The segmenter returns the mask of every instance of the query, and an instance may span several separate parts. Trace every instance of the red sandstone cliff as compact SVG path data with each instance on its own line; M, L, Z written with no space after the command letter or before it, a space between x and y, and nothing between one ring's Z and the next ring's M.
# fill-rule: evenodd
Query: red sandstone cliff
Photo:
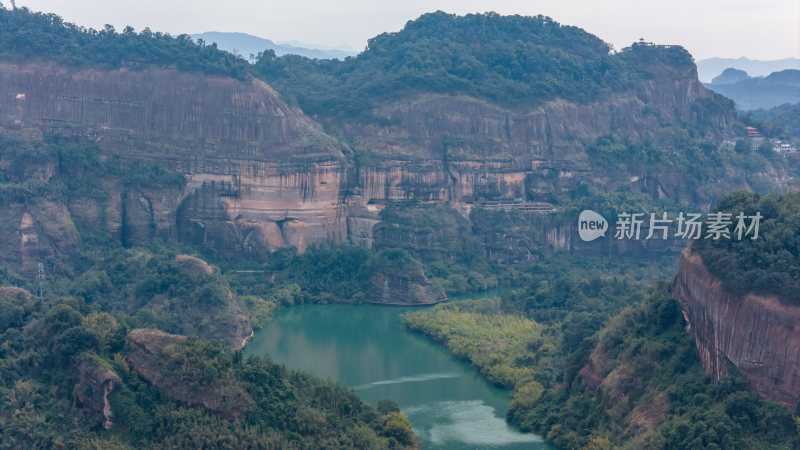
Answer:
M721 281L707 271L699 255L687 249L682 253L673 287L673 296L681 303L689 332L694 336L703 366L711 377L716 380L728 374L728 360L736 366L759 394L793 408L800 399L800 308L782 304L777 298L751 294L744 297L738 297L728 294L721 285Z
M49 135L74 136L97 145L105 155L114 155L126 160L149 160L186 174L188 181L182 191L138 191L116 192L112 204L98 204L87 198L72 205L80 220L102 223L104 230L118 233L123 227L129 234L122 238L136 244L154 236L175 237L208 244L233 253L262 252L279 247L294 245L301 249L313 243L346 241L347 225L340 198L344 165L340 145L302 112L287 105L270 87L258 80L243 81L153 68L139 71L119 70L70 70L56 65L0 63L0 132L29 141ZM34 227L46 222L18 220L19 229ZM45 179L52 175L49 171L34 178Z
M128 157L180 161L180 167L189 173L215 170L213 158L240 158L265 161L299 157L334 158L341 155L334 141L323 133L315 123L298 110L290 107L268 86L259 80L241 81L226 77L202 75L155 68L137 71L125 70L72 70L57 65L0 63L0 124L5 132L32 137L51 134L80 136L97 142L101 149Z
M72 224L91 224L97 231L117 236L127 244L143 243L155 237L211 246L221 253L263 256L277 247L294 246L301 250L312 244L349 241L359 245L374 245L373 229L387 200L416 198L424 202L447 203L466 218L473 204L486 200L526 198L530 194L565 192L585 181L611 191L617 184L709 205L705 192L686 191L685 174L662 174L657 177L617 180L590 167L584 148L587 142L614 131L636 136L659 129L662 123L691 122L698 102L712 95L698 83L693 67L656 70L654 76L635 89L584 105L556 100L529 110L510 110L467 96L427 95L380 106L374 113L391 126L351 120L325 124L368 154L366 158L353 159L349 148L296 108L289 107L270 87L258 80L245 81L155 68L140 70L74 70L54 65L0 63L0 133L31 141L50 134L74 136L97 145L104 157L153 161L185 175L187 181L182 189L148 189L107 184L111 201L82 198L73 199L59 220L68 225L64 237L45 234L52 219L22 204L13 206L11 215L0 231L17 268L72 246ZM548 227L537 242L505 232L483 236L493 258L507 262L530 258L542 246L573 249L569 231ZM734 118L732 109L707 116L721 134L729 133ZM45 180L58 170L58 161L46 161L39 169L29 168L30 177ZM0 176L7 172L0 154Z

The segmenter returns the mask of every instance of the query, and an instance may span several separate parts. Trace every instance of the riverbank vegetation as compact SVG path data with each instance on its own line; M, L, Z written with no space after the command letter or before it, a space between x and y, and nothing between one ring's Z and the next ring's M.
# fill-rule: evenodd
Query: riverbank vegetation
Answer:
M222 266L226 278L231 284L234 291L242 295L256 296L279 307L306 304L323 304L338 302L355 304L379 301L381 286L376 283L377 277L385 273L409 278L421 284L427 283L422 264L401 248L389 248L378 251L346 244L312 245L300 254L295 247L277 249L262 261L233 261L223 258L210 258Z
M704 374L692 337L686 333L679 305L670 297L667 284L655 281L665 272L652 264L629 270L624 262L616 266L587 258L581 265L579 257L560 260L558 256L527 268L519 275L522 287L503 294L501 298L439 305L432 309L404 314L404 322L412 329L431 337L480 370L489 380L510 389L512 396L507 419L524 430L540 433L560 448L730 448L734 446L745 448L792 448L800 443L800 432L791 411L779 404L761 399L737 373L715 384Z
M0 435L0 448L194 448L209 447L232 448L399 448L415 445L407 419L398 413L384 417L358 399L352 391L256 357L243 360L240 352L226 351L217 344L195 338L187 339L158 332L132 331L142 320L120 311L111 314L101 311L100 302L73 296L44 301L18 288L0 288ZM135 345L147 345L152 352L134 362L131 336L137 336Z
M490 312L498 307L497 303L491 300L480 300L438 305L431 310L405 313L403 320L406 325L429 336L445 345L453 354L472 363L490 381L514 391L514 400L522 402L535 402L543 389L534 366L544 371L552 362L552 355L555 349L551 336L545 336L543 327L533 321L520 316L497 314Z

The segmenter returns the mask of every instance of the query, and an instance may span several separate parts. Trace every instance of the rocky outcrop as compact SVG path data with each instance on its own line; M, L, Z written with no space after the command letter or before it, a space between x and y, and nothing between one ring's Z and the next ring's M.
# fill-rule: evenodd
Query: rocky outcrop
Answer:
M126 341L129 347L126 360L140 376L167 395L191 406L201 406L209 411L227 419L238 419L254 406L254 402L237 380L224 378L208 378L206 363L188 359L180 351L172 348L186 344L186 337L166 333L151 329L137 329L130 332ZM206 377L196 378L190 374L202 373Z
M688 249L682 253L673 287L673 296L681 303L689 332L694 336L703 366L714 381L729 374L729 363L734 364L760 395L780 402L792 408L800 401L800 307L782 304L777 297L752 294L742 297L737 297L726 292L719 279L711 275L705 267L699 255Z
M418 305L433 304L446 301L447 297L442 289L430 283L420 268L416 270L378 270L370 279L371 289L368 301L374 303L401 305Z
M645 189L659 196L710 204L704 193L686 192L685 174L666 174L624 181L596 172L589 164L584 146L596 138L613 132L634 136L657 132L662 125L694 121L711 94L698 83L693 66L643 68L653 74L633 89L584 104L555 100L530 108L509 109L473 97L427 94L380 105L372 112L380 121L326 119L325 126L359 150L357 155L296 108L290 107L269 86L258 80L241 80L153 68L141 70L75 70L55 65L0 63L0 133L28 141L50 135L69 136L98 146L102 157L125 164L143 159L184 174L186 181L180 188L157 188L107 181L108 199L73 197L68 206L71 219L118 238L126 245L141 244L153 239L174 239L212 247L221 254L263 257L278 247L295 246L301 251L312 244L348 242L380 248L400 239L424 242L428 237L404 235L391 228L372 229L382 220L380 212L389 201L413 199L446 207L468 219L470 209L487 201L510 201L545 197L552 192L565 192L585 181L611 191L620 186ZM521 236L525 231L477 233L482 252L499 261L532 260L542 247L567 248L580 245L569 230L557 227L533 231L535 238ZM48 242L25 256L19 244L12 250L12 266L19 267L46 254L56 242L34 227L19 232L29 242ZM712 112L703 117L721 136L729 134L735 117L733 109ZM26 173L44 180L59 172L57 159L46 159L36 164L23 164ZM432 246L429 251L453 260L459 252ZM12 164L0 154L0 170Z
M109 395L122 384L122 380L105 362L95 355L87 355L80 356L76 366L76 383L73 390L74 395L79 404L88 409L97 412L102 413L104 420L103 424L105 429L110 429L113 424L114 416L109 399Z
M245 315L239 301L217 270L201 259L187 255L177 255L174 262L184 285L201 286L205 288L188 295L181 295L174 297L166 295L156 295L148 303L146 307L153 315L154 323L160 328L188 335L196 335L217 343L233 350L241 349L252 335L253 330L249 320ZM162 313L166 315L179 314L183 319L178 326L171 321L163 319Z
M28 140L50 135L71 136L98 146L106 157L112 155L124 161L143 160L155 162L188 176L184 190L112 190L112 204L75 203L74 208L93 217L106 216L105 229L120 230L122 240L135 245L154 237L170 238L178 235L192 242L204 242L230 253L248 252L263 253L277 247L296 245L301 250L310 244L346 240L347 220L341 212L340 193L344 168L340 146L299 110L289 107L270 87L258 80L243 81L160 69L99 71L93 70L76 71L53 65L0 63L0 129L4 134Z
M79 251L77 234L68 208L62 203L50 200L39 199L28 202L5 202L3 206L4 212L0 217L0 257L7 266L30 279L37 275L38 264L47 262L49 258L59 257L68 258L74 257ZM49 271L51 267L44 268Z
M314 123L299 111L288 106L270 87L258 80L246 81L153 68L145 70L72 70L57 65L0 63L0 123L6 132L28 137L49 135L76 136L96 143L105 151L131 158L173 160L188 172L214 171L214 158L271 161L302 158L334 158L340 155L338 148Z

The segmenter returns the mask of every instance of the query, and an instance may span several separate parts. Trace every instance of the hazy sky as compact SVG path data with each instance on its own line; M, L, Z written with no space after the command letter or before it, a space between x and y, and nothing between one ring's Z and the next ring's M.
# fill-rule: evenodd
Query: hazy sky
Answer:
M210 31L239 31L278 41L297 40L313 44L333 46L344 44L361 51L369 38L386 31L398 31L408 21L426 12L438 10L460 14L492 10L502 14L547 15L561 23L579 26L621 49L641 37L657 43L684 45L698 60L714 56L765 59L800 57L800 0L640 0L537 0L519 1L429 0L383 1L341 0L337 2L313 0L231 0L217 1L191 0L17 0L17 6L26 6L33 10L56 13L69 21L86 27L99 28L108 23L120 30L127 24L139 30L145 27L174 34ZM8 7L11 0L0 0Z

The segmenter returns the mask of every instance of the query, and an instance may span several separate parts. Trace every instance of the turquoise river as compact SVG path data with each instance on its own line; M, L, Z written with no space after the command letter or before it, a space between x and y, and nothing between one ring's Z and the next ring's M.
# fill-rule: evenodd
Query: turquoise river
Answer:
M379 400L386 398L394 399L413 424L415 433L422 441L424 449L550 449L538 435L520 432L507 424L504 419L509 399L507 392L489 383L467 364L453 357L441 346L405 328L399 315L415 308L391 306L331 304L297 306L280 310L269 325L255 334L245 350L246 354L268 355L274 360L291 368L304 370L323 378L337 381L353 389L361 399L375 406Z

